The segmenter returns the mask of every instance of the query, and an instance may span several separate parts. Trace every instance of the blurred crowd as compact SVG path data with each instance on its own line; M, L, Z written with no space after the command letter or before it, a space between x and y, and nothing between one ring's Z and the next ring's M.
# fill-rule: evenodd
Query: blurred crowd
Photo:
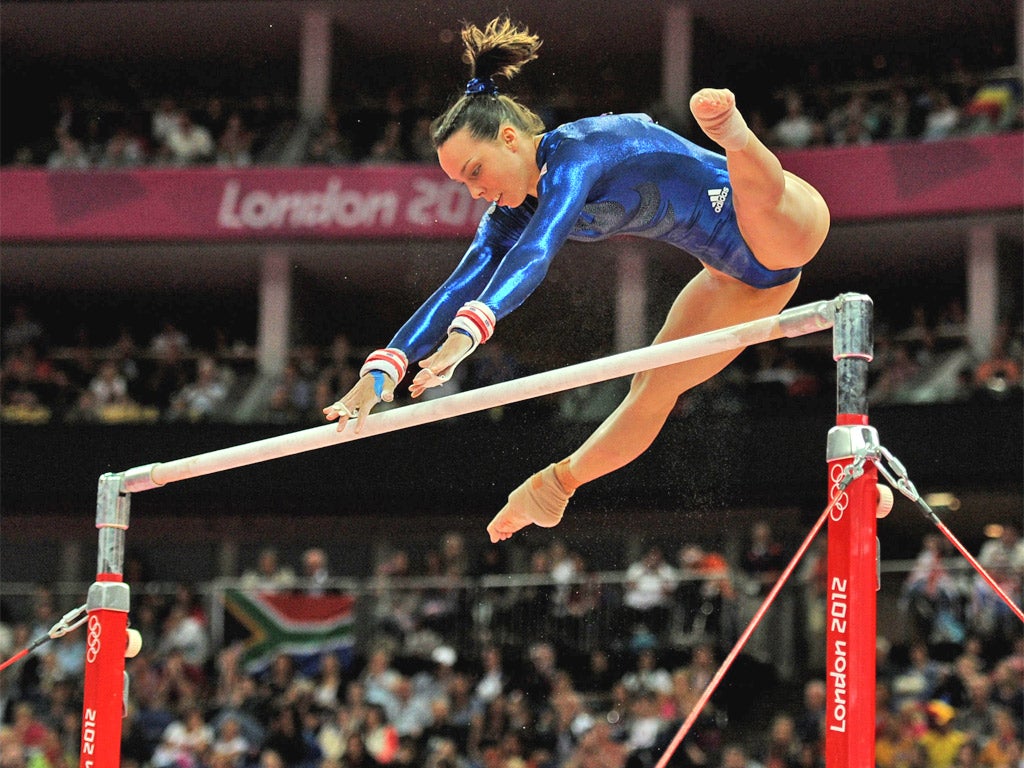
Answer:
M3 153L7 164L69 169L212 165L239 167L261 164L437 163L429 134L430 120L444 108L444 97L427 79L387 90L381 98L331 103L316 120L301 120L287 97L260 95L243 99L220 94L197 96L192 93L153 95L128 105L101 94L85 97L63 96L56 105L45 135ZM755 91L745 95L744 110L752 127L769 145L780 150L830 146L862 146L877 142L922 141L1024 130L1024 100L1019 72L1012 68L992 71L969 71L954 58L946 71L929 76L889 76L850 82L828 82L809 76L806 83L780 88L766 96ZM608 104L592 105L579 94L560 94L548 104L531 102L549 127L584 116L607 111L647 111L668 126L686 130L662 105L630 103L629 94L610 91Z
M123 326L114 338L94 341L88 328L44 327L26 302L15 302L6 313L0 344L0 420L27 423L87 423L236 421L288 425L316 424L323 420L321 409L353 386L366 351L355 349L346 335L339 333L327 347L305 344L294 347L281 374L269 380L257 376L253 343L232 338L223 329L190 329L176 319L164 319L148 339L137 339L138 332ZM908 325L892 327L883 321L877 325L869 394L873 404L900 402L959 402L974 399L1005 399L1020 395L1024 349L1021 326L1002 325L989 355L980 358L967 351L962 305L956 300L937 308L916 307ZM834 394L834 369L829 356L817 348L765 343L747 351L721 376L680 399L677 415L685 415L709 403L719 410L741 411L754 405ZM534 373L496 339L479 349L443 390L428 390L426 398L447 395ZM584 421L602 419L622 395L620 381L566 393L550 405L549 416ZM391 407L410 402L401 389Z
M142 653L128 661L129 694L123 728L122 765L143 768L374 768L385 765L437 768L639 768L653 765L708 685L751 611L772 586L793 552L766 523L755 522L741 545L720 551L691 542L645 547L612 578L602 578L582 553L557 540L514 557L498 546L469 552L458 535L447 534L423 555L399 548L381 557L372 572L357 575L370 623L368 643L306 661L281 653L266 667L248 668L242 645L214 633L206 585L185 585L170 594L147 588L146 574L132 574L131 624L144 636ZM0 345L0 420L23 423L197 422L227 420L303 425L323 422L321 408L352 386L365 353L340 334L328 344L296 347L278 379L259 383L252 342L166 318L154 334L125 326L111 339L42 323L27 303L6 305ZM216 165L436 162L426 129L443 105L428 84L414 82L408 90L392 89L374 104L332 105L315 123L303 123L288 100L164 94L129 105L112 98L62 97L35 140L3 152L7 164L65 169ZM900 610L911 628L910 642L878 641L876 768L1020 768L1024 715L1024 645L1020 625L981 580L950 570L944 541L928 537L901 593ZM711 698L671 765L716 768L823 768L825 562L821 547L812 550L797 574L800 588L752 639L746 655L799 695L780 701L746 677L737 690ZM799 85L770 93L748 113L753 128L778 149L932 140L1024 129L1018 73L954 70L939 77ZM878 326L870 395L874 403L899 402L952 360L952 371L925 396L945 402L1021 396L1022 341L1020 324L1002 327L989 355L980 359L966 351L962 308L955 302L916 310L910 323ZM0 768L61 768L78 764L85 637L80 630L42 646L0 675ZM717 378L679 401L682 416L709 398L723 409L832 393L834 372L827 355L793 346L759 345ZM237 580L243 591L313 594L335 589L326 553L314 546L291 569L269 547ZM5 604L0 612L0 662L48 632L65 610L49 586L40 586L25 611ZM530 371L494 340L461 367L444 394L513 378ZM976 554L1020 605L1024 555L1018 531L1007 525ZM564 396L551 414L574 419L596 419L620 397L614 386ZM562 101L539 109L548 126L595 112L588 105ZM771 712L763 728L742 728L730 715L755 697ZM465 581L513 575L530 577L510 587L468 592ZM639 108L623 98L597 109ZM667 124L672 119L654 103L647 110Z
M134 569L131 625L143 635L142 652L126 662L131 681L123 730L122 765L146 768L330 768L385 765L472 768L636 768L653 765L704 692L737 638L735 616L745 599L760 601L788 562L792 550L764 521L755 521L733 552L715 552L685 541L669 559L661 545L648 545L618 574L595 574L581 554L559 540L509 556L498 546L471 553L458 533L447 532L425 553L391 548L359 582L371 626L362 647L302 656L279 653L261 667L247 666L241 642L218 641L211 627L211 603L200 598L201 584L157 592ZM898 646L878 637L876 768L1019 768L1024 717L1024 636L1018 623L992 621L983 605L963 614L961 634L936 636L934 624L919 624ZM670 764L716 768L824 768L823 743L827 702L820 616L825 590L823 550L817 548L799 568L806 642L820 645L785 687L777 667L785 646L773 629L764 627L765 676L749 665L711 697ZM79 743L85 639L80 630L39 648L0 676L0 762L5 768L74 766ZM334 589L328 556L315 546L304 551L294 569L268 546L234 583L252 593L323 595ZM0 655L6 658L52 628L61 613L51 589L39 586L24 612L5 607L0 633ZM1007 529L977 554L1019 602L1024 557L1018 531ZM483 590L467 601L455 587L462 579L522 575L516 588ZM612 593L617 594L608 636L588 635ZM470 642L459 638L459 625L478 626ZM923 577L920 566L907 578L908 593ZM901 609L909 619L922 613L909 599ZM935 541L927 539L922 552L936 554ZM759 630L744 658L757 653Z

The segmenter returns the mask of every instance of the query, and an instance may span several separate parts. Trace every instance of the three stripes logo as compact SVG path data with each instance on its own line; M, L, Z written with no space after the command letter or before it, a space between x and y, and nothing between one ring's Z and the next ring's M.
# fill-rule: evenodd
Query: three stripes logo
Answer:
M726 200L729 194L729 188L708 189L707 193L711 203L715 212L720 213L724 206Z

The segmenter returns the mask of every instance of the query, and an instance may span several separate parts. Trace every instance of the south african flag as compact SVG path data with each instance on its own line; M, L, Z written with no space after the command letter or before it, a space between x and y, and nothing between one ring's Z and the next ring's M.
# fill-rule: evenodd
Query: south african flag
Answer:
M252 592L229 588L224 594L226 613L241 625L228 633L244 640L243 663L248 670L255 671L265 668L274 657L282 653L295 657L301 663L306 658L317 658L324 653L350 651L354 643L354 597L347 594L308 595L301 592Z

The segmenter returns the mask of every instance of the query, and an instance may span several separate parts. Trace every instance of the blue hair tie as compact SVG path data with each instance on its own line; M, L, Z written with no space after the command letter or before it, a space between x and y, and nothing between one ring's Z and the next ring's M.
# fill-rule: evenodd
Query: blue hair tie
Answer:
M491 95L497 95L498 91L497 87L491 78L485 78L483 79L474 77L466 84L465 95L478 95L482 94Z

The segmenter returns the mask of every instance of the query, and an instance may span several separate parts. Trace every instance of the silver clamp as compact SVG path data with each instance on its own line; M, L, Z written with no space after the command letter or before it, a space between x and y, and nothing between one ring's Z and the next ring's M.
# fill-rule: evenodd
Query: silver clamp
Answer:
M888 482L910 500L916 503L921 502L921 497L914 484L909 478L906 468L890 451L882 446L877 447L885 463L876 456L872 459L878 470Z
M55 639L62 637L85 623L88 618L87 609L87 605L82 605L66 613L48 632L48 638Z

